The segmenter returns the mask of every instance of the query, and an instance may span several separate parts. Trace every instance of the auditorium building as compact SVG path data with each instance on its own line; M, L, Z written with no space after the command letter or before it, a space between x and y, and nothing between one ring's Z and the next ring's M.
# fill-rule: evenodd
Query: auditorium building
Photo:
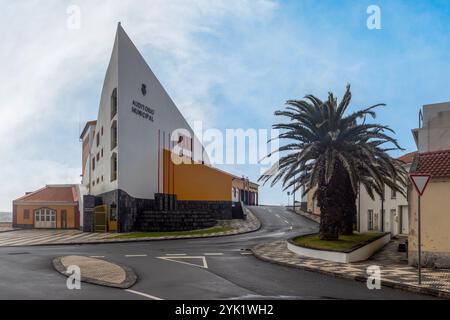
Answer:
M86 231L109 231L126 232L143 229L154 230L173 230L211 226L216 219L229 219L241 216L240 202L252 205L258 205L258 185L245 178L233 175L219 169L212 167L202 145L187 122L119 23L110 61L106 73L102 90L97 120L87 122L80 136L82 143L82 182L81 189L84 196L80 199L82 207L81 228ZM168 225L171 219L180 225Z

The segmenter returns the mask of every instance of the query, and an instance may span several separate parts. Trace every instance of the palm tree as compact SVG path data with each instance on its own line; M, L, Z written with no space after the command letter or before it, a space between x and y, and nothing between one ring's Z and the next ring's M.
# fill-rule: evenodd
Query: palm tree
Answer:
M356 211L355 202L359 183L363 185L373 199L375 194L382 195L386 185L404 195L405 172L399 161L392 158L387 152L401 149L397 141L387 133L395 133L387 126L366 123L366 117L376 117L374 109L385 104L378 104L344 116L351 99L350 85L349 84L340 104L330 92L327 100L323 101L312 95L307 95L304 100L287 100L285 109L276 111L275 115L289 118L289 122L276 124L272 128L283 130L277 138L289 141L273 153L282 153L279 161L258 179L266 183L271 180L271 187L281 180L284 190L294 187L294 191L304 186L304 192L313 191L321 212L320 238L326 240L337 240L340 229L348 232L348 225ZM386 143L392 147L386 148Z

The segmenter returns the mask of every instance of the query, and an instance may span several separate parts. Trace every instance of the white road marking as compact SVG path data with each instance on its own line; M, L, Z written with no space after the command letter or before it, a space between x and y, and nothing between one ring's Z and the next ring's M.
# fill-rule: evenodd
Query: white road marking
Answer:
M290 230L294 229L293 228L293 226L290 226Z
M145 257L148 255L146 254L135 254L131 255L125 255L125 257Z
M251 255L254 253L248 252L242 252L239 254L244 255Z
M93 258L103 258L106 256L98 256L97 256L94 255L89 257Z
M166 256L162 257L156 257L159 259L163 259L163 260L175 262L189 265L203 268L207 269L208 267L207 262L205 256L181 256L169 257ZM202 263L202 265L200 265L184 261L178 261L178 259L201 259Z
M135 294L140 295L153 300L162 300L164 299L155 296L149 295L148 294L133 290L129 289L125 289L125 291Z
M166 254L166 256L185 256L188 254L182 253L180 254Z
M223 255L223 253L204 253L205 256L219 256Z
M274 215L279 218L281 218L279 214Z
M283 221L287 224L288 224L290 223L286 220Z

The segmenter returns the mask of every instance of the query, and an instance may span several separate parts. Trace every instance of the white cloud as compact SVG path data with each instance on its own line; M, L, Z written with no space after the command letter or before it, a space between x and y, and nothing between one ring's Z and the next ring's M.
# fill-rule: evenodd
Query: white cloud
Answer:
M30 1L1 2L0 37L2 41L0 53L0 119L1 123L0 130L0 211L11 211L11 201L25 192L38 188L47 183L79 182L81 148L77 140L79 114L83 121L96 114L101 85L111 51L116 23L120 20L138 47L148 47L157 54L166 55L174 64L165 70L169 86L178 88L174 98L182 110L191 119L203 119L207 114L209 120L214 118L214 110L208 92L213 85L219 81L216 74L205 71L195 72L201 61L208 58L208 54L197 39L198 34L219 34L218 27L225 21L236 24L264 19L277 7L271 1L181 1L156 0L152 1L96 1L90 0L66 2L60 1ZM78 5L81 9L81 30L70 30L66 27L67 5Z

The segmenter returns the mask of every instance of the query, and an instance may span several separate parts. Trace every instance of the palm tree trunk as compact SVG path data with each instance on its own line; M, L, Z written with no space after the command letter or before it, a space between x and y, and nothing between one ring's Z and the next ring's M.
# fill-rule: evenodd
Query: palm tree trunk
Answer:
M343 182L344 192L341 199L342 207L342 216L340 226L340 233L344 235L349 235L353 234L354 227L353 224L357 213L356 202L356 195L352 187L351 182L349 176L345 172L345 177Z
M351 194L347 195L343 200L343 204L344 206L342 211L342 215L343 215L340 227L340 233L344 235L349 235L353 234L354 226L354 220L356 216L357 212L356 205L356 198L353 194L353 190L351 190Z
M339 184L339 175L334 175L328 185L323 182L317 191L318 206L319 205L321 214L320 219L320 224L319 237L323 240L338 240L340 227L341 207L339 206L342 188Z

